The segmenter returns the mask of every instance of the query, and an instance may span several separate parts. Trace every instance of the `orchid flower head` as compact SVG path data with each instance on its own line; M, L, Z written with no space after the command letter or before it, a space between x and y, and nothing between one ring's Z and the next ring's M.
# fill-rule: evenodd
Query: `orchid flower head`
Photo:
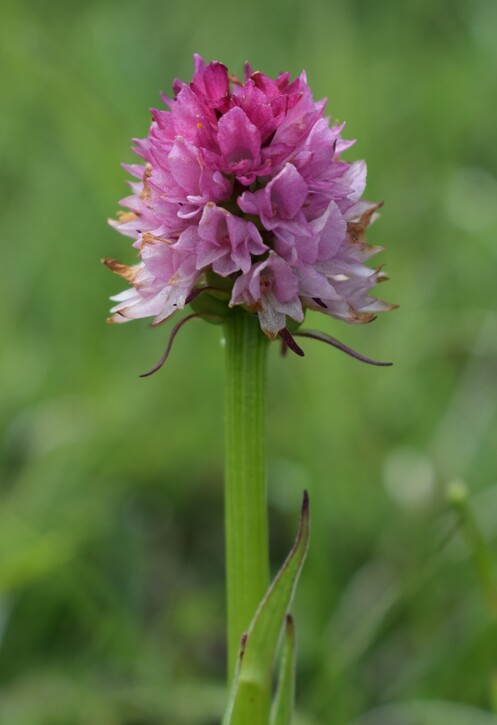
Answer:
M108 258L103 262L132 285L115 296L109 321L117 323L150 316L157 325L190 304L196 315L219 322L236 306L258 317L262 331L272 340L280 338L285 346L293 338L288 329L297 330L308 308L352 324L371 322L378 313L395 307L373 297L370 290L387 277L381 269L372 269L365 262L383 248L369 246L365 240L366 229L376 218L380 204L361 199L367 182L365 161L345 162L341 156L353 143L342 138L343 125L331 125L324 115L325 101L314 101L305 73L293 80L287 72L272 79L246 65L244 82L229 73L225 65L216 61L208 63L195 54L192 82L174 81L172 98L162 97L168 109L154 109L147 138L135 140L133 150L142 161L124 167L132 175L131 193L120 202L124 209L111 224L123 235L131 237L139 258L137 264L129 266ZM302 351L294 341L289 348Z

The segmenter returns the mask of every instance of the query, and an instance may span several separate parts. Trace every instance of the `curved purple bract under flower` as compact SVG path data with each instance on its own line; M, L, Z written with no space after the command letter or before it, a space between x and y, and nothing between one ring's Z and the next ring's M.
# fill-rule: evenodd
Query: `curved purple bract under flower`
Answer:
M114 297L111 322L152 316L156 325L197 297L196 288L224 290L228 307L239 306L258 314L262 330L273 340L287 327L288 317L300 325L307 307L355 324L372 321L377 313L394 307L370 296L370 289L386 278L383 272L366 266L365 262L382 248L368 246L363 236L380 205L361 200L366 181L366 164L362 161L347 163L340 156L352 143L341 138L342 125L329 126L329 119L323 116L325 101L314 101L304 73L293 81L286 72L274 80L246 66L244 83L229 75L226 67L218 61L207 64L196 54L194 75L190 84L174 81L174 99L163 98L170 110L152 110L153 120L146 139L135 141L134 151L144 162L124 167L138 180L131 183L132 193L120 202L129 211L121 212L112 226L133 239L141 261L132 268L110 259L104 262L133 286Z

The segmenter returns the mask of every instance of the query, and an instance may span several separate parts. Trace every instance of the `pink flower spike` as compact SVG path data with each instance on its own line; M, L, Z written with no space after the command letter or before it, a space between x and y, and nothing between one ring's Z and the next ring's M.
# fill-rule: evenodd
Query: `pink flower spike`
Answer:
M353 143L342 138L343 124L330 125L324 113L325 101L315 101L304 73L293 80L288 72L272 78L246 64L242 81L218 61L207 63L196 53L192 82L174 81L174 97L163 96L167 109L153 109L150 129L145 139L135 139L133 148L140 162L124 166L132 177L129 194L119 203L125 208L111 225L130 239L140 259L132 267L110 259L105 263L131 286L113 298L112 323L151 316L156 325L189 304L212 321L221 321L236 306L258 316L262 330L271 339L278 337L289 342L308 308L352 324L370 323L379 313L395 308L373 296L373 288L387 278L382 269L368 267L369 259L383 249L367 245L366 229L377 218L380 205L363 199L367 172L365 161L347 162L341 156Z

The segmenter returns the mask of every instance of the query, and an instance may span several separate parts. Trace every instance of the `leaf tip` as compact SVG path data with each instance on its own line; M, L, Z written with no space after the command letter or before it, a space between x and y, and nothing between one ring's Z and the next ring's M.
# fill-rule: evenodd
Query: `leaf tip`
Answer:
M301 511L303 517L308 515L309 513L309 495L307 490L304 490L303 495L302 507Z

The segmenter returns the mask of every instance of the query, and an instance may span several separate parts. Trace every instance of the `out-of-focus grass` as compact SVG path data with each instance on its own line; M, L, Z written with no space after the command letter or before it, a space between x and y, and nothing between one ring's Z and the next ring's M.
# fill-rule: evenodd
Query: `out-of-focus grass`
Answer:
M129 137L147 133L148 111L176 75L188 79L194 50L238 68L246 58L268 73L305 68L317 96L328 95L330 115L348 120L347 134L359 140L347 158L367 158L370 170L368 197L387 201L382 217L369 236L389 248L383 256L393 280L380 291L402 308L366 328L351 328L321 317L311 321L368 354L396 362L392 370L369 369L309 341L305 359L270 357L268 424L273 557L277 568L289 546L302 489L308 486L313 504L313 540L295 611L300 645L299 690L300 723L407 725L492 722L492 681L496 672L497 630L477 588L477 580L445 502L445 485L456 476L467 480L480 523L495 554L497 495L496 401L497 150L495 128L497 6L491 0L387 2L231 3L31 0L4 0L0 13L2 242L2 472L0 495L0 720L11 725L168 725L218 722L223 700L222 359L219 329L195 323L182 333L163 372L148 380L137 379L162 353L168 330L150 330L146 322L120 327L105 327L107 297L121 287L97 262L104 255L133 260L129 244L104 225L126 191L120 161L130 160Z

